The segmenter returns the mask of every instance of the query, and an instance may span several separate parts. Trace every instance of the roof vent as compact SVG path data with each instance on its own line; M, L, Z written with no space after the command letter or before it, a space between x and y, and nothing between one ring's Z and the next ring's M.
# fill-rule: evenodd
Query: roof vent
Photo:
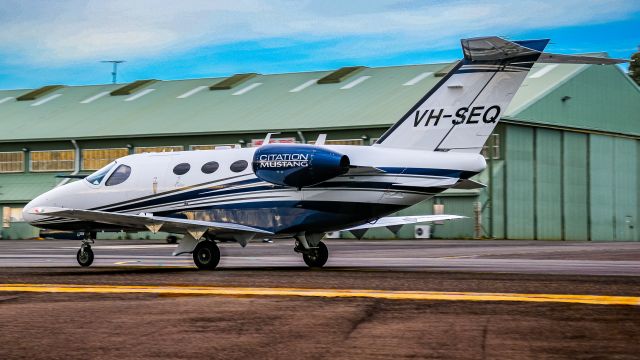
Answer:
M247 73L243 74L236 74L232 76L218 82L208 87L211 90L228 90L233 88L242 83L247 81L252 78L258 75L257 73Z
M318 84L328 84L339 83L357 73L365 69L365 66L352 66L350 67L343 67L329 74L322 78L317 81Z
M126 85L115 90L110 93L111 96L117 96L130 95L151 84L158 81L154 79L148 79L146 80L139 80Z
M17 101L28 101L35 100L45 95L61 88L65 86L61 85L48 85L32 91L16 98Z
M457 67L460 62L461 61L456 61L456 62L449 64L445 66L438 71L434 74L434 77L444 77L456 67Z

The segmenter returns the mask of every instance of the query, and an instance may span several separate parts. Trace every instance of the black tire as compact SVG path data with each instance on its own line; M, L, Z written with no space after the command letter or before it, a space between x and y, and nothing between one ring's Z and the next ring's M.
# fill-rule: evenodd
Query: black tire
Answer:
M166 242L169 244L176 244L178 240L176 236L171 235L166 238Z
M215 242L206 240L199 243L196 247L193 252L193 259L195 264L199 269L206 270L212 270L216 268L220 260L220 252L218 247Z
M87 246L86 247L82 247L78 250L77 255L77 261L82 267L86 267L90 266L93 262L94 258L94 254L91 248L92 247Z
M313 249L308 253L303 255L304 262L311 268L319 268L323 267L326 263L328 259L329 253L328 255L328 250L325 244L321 240L318 244L317 249Z

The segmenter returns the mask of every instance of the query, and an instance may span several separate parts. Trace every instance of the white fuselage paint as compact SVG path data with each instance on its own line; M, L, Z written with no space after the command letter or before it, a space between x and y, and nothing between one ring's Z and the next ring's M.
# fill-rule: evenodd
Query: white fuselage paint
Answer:
M254 202L284 202L316 201L336 203L353 202L375 205L381 204L407 207L432 197L435 193L357 187L358 183L384 182L416 186L424 188L436 187L442 191L454 185L457 179L445 176L426 175L376 172L343 175L313 187L300 190L292 187L281 187L257 179L251 165L256 148L137 154L117 159L116 163L130 166L132 170L129 178L121 184L113 186L105 186L105 180L96 186L83 179L52 190L36 198L25 207L24 216L27 221L43 227L69 220L44 218L30 213L30 209L48 206L79 209L95 209L135 214L144 213L188 212L193 208L212 207L247 204ZM348 156L352 165L362 167L405 169L452 169L478 173L487 165L480 154L433 152L418 150L360 146L321 146L322 147ZM219 168L211 174L201 172L201 166L210 161L219 162ZM174 175L173 168L180 163L188 163L192 168L184 175ZM230 171L230 164L243 159L250 164L241 172ZM187 200L176 199L176 195L188 193L199 189L199 197ZM138 199L161 199L152 205ZM117 166L114 166L104 178L108 179ZM128 204L126 209L120 209L123 204ZM231 190L221 193L220 189Z

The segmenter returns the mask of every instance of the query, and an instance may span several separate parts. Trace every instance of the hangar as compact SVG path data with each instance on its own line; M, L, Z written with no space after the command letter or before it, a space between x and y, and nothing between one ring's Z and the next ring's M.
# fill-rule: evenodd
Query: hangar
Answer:
M263 75L254 73L238 74L224 78L209 78L171 81L141 80L126 84L83 86L50 85L38 89L0 90L0 207L3 239L36 237L39 231L22 221L21 209L29 200L67 180L56 178L55 174L88 174L116 158L135 152L197 150L259 145L266 132L280 132L275 141L312 143L320 133L328 133L327 143L370 145L446 74L455 64L442 63L374 68L356 66L327 71ZM481 190L451 190L406 210L400 214L429 214L437 212L465 215L469 218L436 226L432 236L443 238L490 237L494 238L529 239L639 241L638 218L640 214L640 115L640 88L616 66L541 64L534 66L484 150L489 168L476 179L490 186ZM396 234L383 230L370 230L366 236L372 238L414 238L414 227L406 226Z

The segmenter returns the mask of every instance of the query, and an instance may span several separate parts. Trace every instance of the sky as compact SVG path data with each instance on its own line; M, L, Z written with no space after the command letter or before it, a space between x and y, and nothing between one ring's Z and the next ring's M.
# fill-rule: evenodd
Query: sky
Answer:
M347 65L387 66L451 61L461 57L459 38L496 35L511 39L552 38L547 51L561 53L607 52L611 57L629 58L640 46L640 0L543 0L539 1L469 0L436 1L424 0L270 0L54 0L0 0L0 89L34 88L49 84L81 85L111 83L111 67L100 60L127 60L119 68L118 83L150 78L165 80L225 76L236 73L255 72L263 74L335 69Z

